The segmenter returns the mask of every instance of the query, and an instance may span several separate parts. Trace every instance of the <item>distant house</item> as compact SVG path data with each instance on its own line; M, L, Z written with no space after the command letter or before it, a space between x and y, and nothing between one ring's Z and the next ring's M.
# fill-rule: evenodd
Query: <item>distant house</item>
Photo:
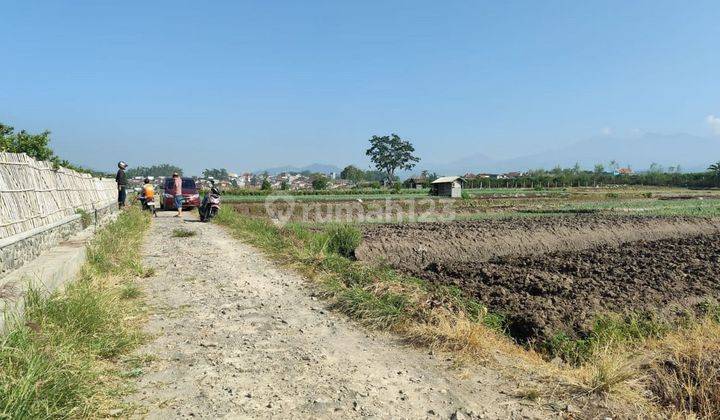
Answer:
M466 182L464 178L457 176L445 176L437 179L431 183L431 195L458 198L462 196L462 188Z
M621 168L617 169L614 173L616 175L628 175L633 174L633 170L631 168L627 167L628 168Z
M406 181L407 183L408 188L415 189L422 189L426 185L428 181L427 178L423 177L411 177Z

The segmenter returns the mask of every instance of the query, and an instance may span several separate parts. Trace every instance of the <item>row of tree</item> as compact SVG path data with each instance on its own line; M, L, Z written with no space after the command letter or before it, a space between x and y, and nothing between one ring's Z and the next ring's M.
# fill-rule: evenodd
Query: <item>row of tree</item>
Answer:
M50 131L45 131L39 134L35 134L29 133L24 130L16 132L14 127L0 123L0 152L17 153L24 153L33 158L40 161L49 161L53 163L56 168L60 166L75 170L79 172L89 173L95 176L103 176L107 174L75 165L56 155L50 146Z
M517 187L532 188L544 188L582 186L627 185L663 186L674 187L701 188L720 187L720 162L711 165L706 172L690 173L683 173L676 167L664 169L657 165L652 165L648 171L634 174L623 174L609 173L597 166L591 171L581 170L577 165L572 168L555 168L551 170L531 170L522 176L509 179L476 178L468 180L468 187L475 188Z
M138 177L158 177L169 176L175 173L177 173L182 176L183 174L183 169L178 166L170 164L160 164L146 167L144 166L135 166L137 167L130 166L126 173L127 176L131 178Z

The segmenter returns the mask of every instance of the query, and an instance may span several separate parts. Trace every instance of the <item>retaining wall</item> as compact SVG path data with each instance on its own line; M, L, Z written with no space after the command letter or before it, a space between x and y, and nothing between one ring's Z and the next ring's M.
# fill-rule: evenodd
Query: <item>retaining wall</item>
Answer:
M56 169L48 162L37 161L24 154L0 153L0 277L36 258L39 254L71 236L84 228L82 218L78 211L82 210L91 216L89 222L95 224L102 217L116 210L117 192L115 180L94 178L89 175L63 168Z

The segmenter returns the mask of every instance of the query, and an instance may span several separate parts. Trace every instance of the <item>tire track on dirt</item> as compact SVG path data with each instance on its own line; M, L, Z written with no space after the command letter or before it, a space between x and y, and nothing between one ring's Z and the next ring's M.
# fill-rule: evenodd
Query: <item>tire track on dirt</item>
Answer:
M480 418L547 418L551 413L539 411L538 405L512 397L517 385L490 369L452 370L452 360L404 345L392 336L368 332L338 315L325 310L323 302L315 299L299 275L276 267L255 249L231 238L220 226L179 221L162 213L154 222L144 250L147 265L156 269L156 275L146 280L143 286L151 313L145 330L155 338L138 350L138 355L153 355L128 402L138 406L137 416L153 418L201 417L256 418L319 418L338 417L446 418L462 416ZM181 225L197 234L189 238L170 238L171 231Z

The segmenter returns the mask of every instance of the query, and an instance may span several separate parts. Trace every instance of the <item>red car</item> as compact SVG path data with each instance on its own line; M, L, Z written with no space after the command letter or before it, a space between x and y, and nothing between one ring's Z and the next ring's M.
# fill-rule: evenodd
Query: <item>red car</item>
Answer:
M199 193L194 179L182 177L182 194L184 197L183 209L190 209L199 207L201 203ZM175 193L174 182L173 178L166 178L164 186L162 205L162 209L167 210L177 210L174 199Z

